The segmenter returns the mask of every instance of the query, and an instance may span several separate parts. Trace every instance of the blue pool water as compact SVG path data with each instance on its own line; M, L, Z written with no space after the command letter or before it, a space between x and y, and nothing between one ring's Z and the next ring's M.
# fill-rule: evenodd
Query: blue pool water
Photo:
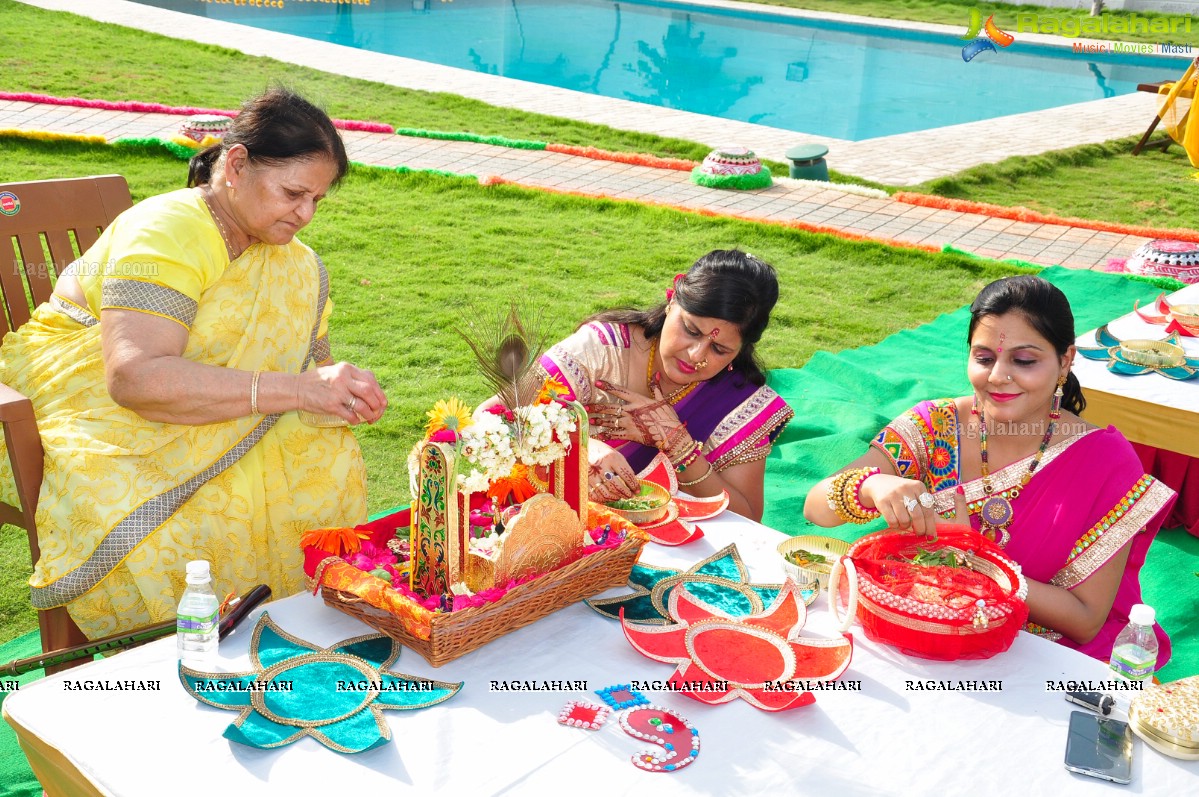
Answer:
M137 0L150 5L378 52L590 93L842 139L859 140L1026 112L1134 92L1138 83L1176 78L1186 66L1185 60L1111 54L1095 55L1021 44L981 54L967 64L961 57L963 42L955 36L789 18L755 12L718 10L665 2L619 2L612 0L372 0L368 6L303 0L283 0L282 7L260 8L194 0Z

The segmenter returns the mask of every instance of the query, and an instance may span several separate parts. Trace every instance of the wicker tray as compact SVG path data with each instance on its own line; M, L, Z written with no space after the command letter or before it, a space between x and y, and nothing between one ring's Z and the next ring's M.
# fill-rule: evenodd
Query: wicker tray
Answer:
M432 615L430 638L422 639L409 632L398 618L389 612L372 606L355 595L322 585L322 596L328 605L356 618L389 637L416 651L432 666L437 667L472 651L505 634L529 624L557 610L613 587L625 586L646 539L643 533L630 526L628 536L619 546L597 551L537 578L514 587L498 600L484 606Z

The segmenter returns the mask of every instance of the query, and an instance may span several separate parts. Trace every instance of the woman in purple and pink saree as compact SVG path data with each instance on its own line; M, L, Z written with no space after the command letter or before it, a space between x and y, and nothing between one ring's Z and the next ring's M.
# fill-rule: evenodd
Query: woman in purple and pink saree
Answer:
M743 252L717 250L698 260L686 274L677 276L664 304L647 311L609 311L586 321L573 335L551 348L541 359L542 368L588 409L592 442L590 489L592 500L606 501L631 495L638 486L635 473L643 470L661 453L677 471L680 489L697 496L718 495L722 489L730 494L730 508L752 519L761 519L765 457L794 412L766 383L753 352L779 294L773 267Z

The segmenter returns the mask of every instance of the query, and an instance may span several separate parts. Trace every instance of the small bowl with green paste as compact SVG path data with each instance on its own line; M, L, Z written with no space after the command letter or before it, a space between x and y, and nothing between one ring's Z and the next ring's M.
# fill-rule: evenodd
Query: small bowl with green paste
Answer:
M640 525L659 521L667 515L669 510L670 496L666 489L657 484L646 481L640 481L640 492L634 496L604 503L607 507L633 524Z
M815 585L818 581L820 589L827 589L832 567L836 560L847 552L850 544L845 541L834 538L815 535L808 535L789 538L779 543L777 550L783 559L783 567L788 576L801 587Z

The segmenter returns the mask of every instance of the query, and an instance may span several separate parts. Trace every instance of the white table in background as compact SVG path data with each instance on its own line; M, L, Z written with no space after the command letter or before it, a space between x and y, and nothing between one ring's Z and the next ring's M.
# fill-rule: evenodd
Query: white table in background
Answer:
M1079 355L1074 358L1073 370L1080 380L1087 403L1083 418L1100 427L1115 426L1129 441L1199 458L1199 377L1185 381L1179 381L1155 374L1132 376L1114 374L1107 370L1106 362L1091 360ZM1137 316L1131 311L1110 322L1109 331L1119 339L1162 339L1168 336L1163 326L1148 323ZM1170 294L1166 299L1172 304L1199 304L1199 283ZM1199 338L1181 337L1181 344L1189 357L1199 357ZM1096 346L1093 329L1076 338L1079 346ZM1158 315L1152 301L1143 309L1147 314Z

